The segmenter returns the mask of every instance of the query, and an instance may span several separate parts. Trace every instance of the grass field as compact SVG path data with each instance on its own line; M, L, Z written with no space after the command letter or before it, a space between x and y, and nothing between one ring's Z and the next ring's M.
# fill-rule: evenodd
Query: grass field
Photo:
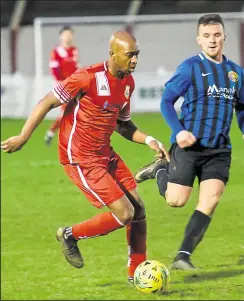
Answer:
M234 119L231 136L233 144L233 157L230 180L213 220L204 239L192 256L193 263L200 269L196 272L171 271L172 284L169 291L162 295L142 295L133 288L127 285L127 248L124 228L105 236L81 241L79 245L85 260L85 267L80 270L74 268L66 262L61 253L59 245L55 238L56 229L60 226L71 225L87 219L98 212L89 203L67 177L58 161L57 140L49 148L44 145L43 136L50 121L44 121L21 151L14 154L1 154L1 186L2 190L1 213L1 300L162 300L242 300L244 295L244 142L241 138L241 134ZM185 225L196 204L197 198L197 184L191 198L184 208L170 208L159 195L154 179L141 184L138 189L146 205L148 221L148 258L160 260L169 267L182 239ZM114 133L112 144L125 160L133 172L152 159L153 153L145 146L131 143ZM159 114L133 115L133 120L141 129L163 141L169 146L169 130ZM17 135L24 120L1 120L1 140L11 135Z

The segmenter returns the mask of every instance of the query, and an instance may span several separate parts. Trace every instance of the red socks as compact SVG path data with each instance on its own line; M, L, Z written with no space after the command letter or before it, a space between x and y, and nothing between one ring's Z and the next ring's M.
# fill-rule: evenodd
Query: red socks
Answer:
M78 239L94 237L95 236L105 235L123 226L115 217L111 212L105 212L95 216L90 219L76 225L72 226L72 234L74 238L78 240Z
M146 246L147 232L147 228L146 219L138 221L133 221L128 225L126 227L126 233L128 245L128 277L133 277L136 267L142 262L146 260Z
M133 221L126 226L126 234L128 246L128 277L133 277L136 267L142 262L146 260L146 250L147 228L146 219L138 221ZM90 219L78 224L72 226L72 236L77 239L89 238L107 234L111 232L124 226L119 221L111 212L105 212L95 216Z

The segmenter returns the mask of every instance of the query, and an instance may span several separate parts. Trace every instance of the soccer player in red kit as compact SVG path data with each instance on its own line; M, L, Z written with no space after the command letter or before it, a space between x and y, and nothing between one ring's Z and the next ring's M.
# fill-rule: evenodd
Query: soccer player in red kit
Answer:
M127 32L120 31L113 34L110 40L110 60L85 68L80 68L69 77L58 85L40 101L26 122L19 136L12 137L2 142L1 147L4 152L11 153L21 148L28 140L34 130L49 111L63 103L67 104L61 123L59 134L59 151L60 159L66 173L71 180L84 194L93 206L98 208L107 207L109 211L98 214L87 220L69 227L62 227L58 229L56 234L64 255L68 262L76 268L83 268L84 262L77 243L80 240L104 235L126 226L127 241L129 250L128 269L128 279L132 282L135 269L142 261L146 260L146 237L147 233L145 208L143 202L139 196L136 187L136 183L131 172L119 155L114 151L110 144L111 136L114 130L127 139L137 143L146 144L153 150L157 152L156 156L169 158L167 152L161 143L140 131L130 119L130 101L134 88L134 81L131 73L135 70L138 59L139 51L138 44L135 38Z
M60 44L54 48L51 52L49 64L50 70L53 77L56 83L60 83L74 72L75 72L78 67L79 56L77 47L74 44L73 38L74 34L73 29L69 26L64 26L60 31L59 40L60 38ZM46 144L49 146L55 134L60 127L61 120L63 113L65 109L65 105L60 106L60 114L57 118L51 125L47 132L44 138Z

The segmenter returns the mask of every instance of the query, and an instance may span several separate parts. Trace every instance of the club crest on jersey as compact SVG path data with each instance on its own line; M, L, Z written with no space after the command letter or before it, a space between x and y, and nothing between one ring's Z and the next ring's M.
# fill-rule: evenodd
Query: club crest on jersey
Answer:
M229 73L228 71L228 76L231 81L236 82L238 81L238 74L236 72L232 71L230 71Z
M130 90L130 86L127 85L125 88L124 96L128 99L129 98Z

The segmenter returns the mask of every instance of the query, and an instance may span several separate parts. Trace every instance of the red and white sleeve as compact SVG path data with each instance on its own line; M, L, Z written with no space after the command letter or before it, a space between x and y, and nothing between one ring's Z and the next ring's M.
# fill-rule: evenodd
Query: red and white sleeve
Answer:
M74 73L59 84L52 90L52 92L58 100L62 103L67 103L76 98L76 96L80 93L86 93L90 87L90 76L86 69L79 68L75 73Z

